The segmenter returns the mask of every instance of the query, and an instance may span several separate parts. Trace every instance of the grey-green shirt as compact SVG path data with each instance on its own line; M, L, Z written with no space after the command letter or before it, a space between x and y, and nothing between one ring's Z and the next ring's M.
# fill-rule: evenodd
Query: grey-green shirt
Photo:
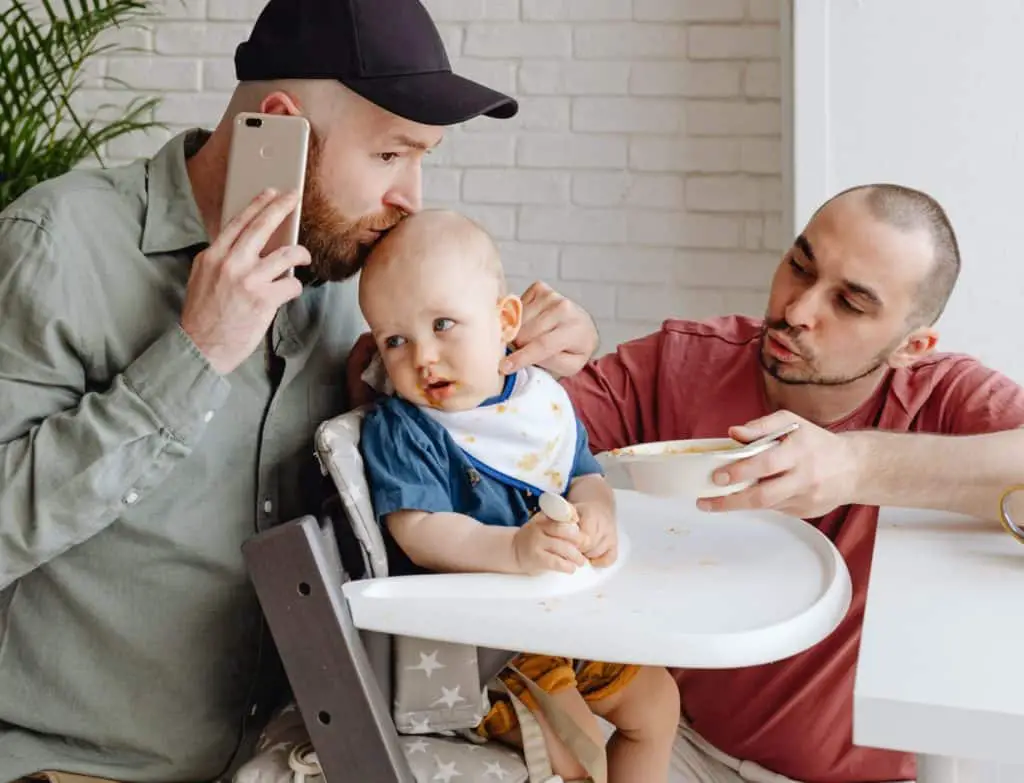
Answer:
M185 159L206 137L196 131L174 138L152 159L112 170L77 171L43 184L0 214L0 780L7 781L37 769L57 769L133 781L205 781L217 778L233 760L242 731L266 717L259 682L265 681L270 645L239 549L254 532L316 510L325 487L312 454L312 435L317 423L345 409L344 360L363 326L353 281L312 288L280 311L271 332L274 355L260 349L230 376L220 377L178 325L192 258L208 241L187 177Z

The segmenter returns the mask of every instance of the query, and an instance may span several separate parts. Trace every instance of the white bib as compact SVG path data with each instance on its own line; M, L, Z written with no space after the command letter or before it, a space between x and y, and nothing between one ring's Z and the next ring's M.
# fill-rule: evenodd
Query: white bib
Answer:
M567 491L575 461L578 435L576 419L569 397L561 385L547 371L530 367L518 372L508 397L494 403L463 411L445 411L423 406L422 410L445 428L480 471L508 484L539 494L546 491L562 495Z

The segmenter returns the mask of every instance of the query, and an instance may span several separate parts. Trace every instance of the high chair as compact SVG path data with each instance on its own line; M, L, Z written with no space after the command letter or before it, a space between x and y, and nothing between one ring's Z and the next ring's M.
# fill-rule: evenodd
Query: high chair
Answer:
M339 783L562 783L552 772L537 720L509 692L525 740L523 753L496 742L482 742L472 729L486 712L485 690L516 653L524 650L586 659L693 668L726 668L766 663L800 652L828 636L846 613L852 595L849 574L838 551L819 531L802 521L771 512L740 512L724 515L700 514L679 500L618 493L620 554L612 568L534 578L484 574L450 574L389 578L386 547L370 503L359 443L363 408L324 422L316 433L316 453L339 493L318 519L308 515L255 536L243 549L254 587L288 675L296 702L271 721L261 743L261 754L240 770L235 783L297 783L313 779ZM597 783L605 782L605 752L562 715L532 683L524 683L558 734Z
M243 769L236 780L252 783L280 783L286 762L291 780L314 779L398 783L500 781L504 783L561 783L551 770L539 724L518 698L506 692L516 711L525 743L522 754L500 743L484 741L472 732L487 709L483 692L517 652L361 631L354 626L341 586L348 581L388 576L387 552L372 509L358 442L364 409L357 409L322 424L316 435L317 457L339 492L318 520L310 516L281 525L250 540L243 550L252 581L289 678L296 702L273 719L259 746L265 754L277 747L266 770ZM574 724L568 724L543 694L531 689L534 697L556 713L547 715L565 742L592 765L603 783L603 757ZM410 675L421 671L426 684Z

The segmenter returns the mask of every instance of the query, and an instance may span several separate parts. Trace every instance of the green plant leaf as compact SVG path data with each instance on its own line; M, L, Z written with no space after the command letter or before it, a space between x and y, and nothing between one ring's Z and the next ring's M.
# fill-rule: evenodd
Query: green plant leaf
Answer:
M0 211L36 184L65 173L89 157L104 165L103 146L121 136L165 125L152 119L160 98L136 96L117 106L118 116L108 121L83 116L75 108L75 97L84 86L84 67L97 56L134 50L100 38L111 30L140 25L155 14L149 0L59 0L8 0L9 6L0 12Z

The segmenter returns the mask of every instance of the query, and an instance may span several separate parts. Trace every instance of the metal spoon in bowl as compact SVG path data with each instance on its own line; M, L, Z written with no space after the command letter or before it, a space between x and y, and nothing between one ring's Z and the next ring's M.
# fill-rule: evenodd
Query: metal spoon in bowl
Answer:
M763 447L786 436L799 428L799 421L791 423L775 431L749 442L727 447L717 451L701 452L708 455L727 457L730 462L764 451ZM680 452L631 453L628 447L620 451L615 450L598 455L599 462L604 461L611 464L622 463L651 462L674 458L680 456ZM693 456L683 451L683 456Z
M754 451L767 444L781 439L799 428L799 422L791 422L791 423L773 432L749 442L735 449L730 449L728 453L732 457L738 454L743 455L749 451Z

